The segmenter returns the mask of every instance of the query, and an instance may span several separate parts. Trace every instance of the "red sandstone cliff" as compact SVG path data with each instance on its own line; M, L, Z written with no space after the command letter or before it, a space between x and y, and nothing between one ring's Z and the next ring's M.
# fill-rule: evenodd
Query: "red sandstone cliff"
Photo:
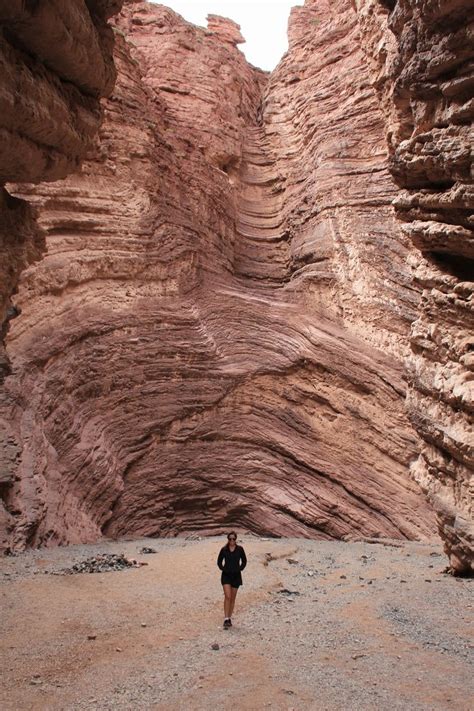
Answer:
M96 149L79 174L41 187L18 185L15 193L36 204L49 249L44 258L24 271L15 304L21 312L8 333L8 353L15 371L7 380L16 478L4 497L10 519L9 546L90 540L103 534L174 534L190 530L216 531L232 523L262 533L348 538L360 536L423 537L433 532L432 515L408 472L419 446L405 414L402 357L419 298L406 266L416 251L398 229L390 203L396 190L387 169L383 115L358 43L357 16L351 6L341 0L316 10L312 2L292 12L290 52L270 79L247 64L236 45L241 41L236 24L212 16L207 30L194 27L164 7L129 1L118 22L116 59L119 75Z
M409 379L407 405L411 420L425 442L420 455L413 467L413 473L436 510L440 532L454 572L472 573L474 562L473 492L474 445L472 416L474 399L472 351L474 347L473 281L474 262L472 162L473 76L474 43L472 33L474 8L464 1L400 0L391 3L357 0L364 37L379 37L385 51L376 51L376 44L368 42L370 59L377 68L376 82L386 113L391 173L404 191L394 200L398 215L404 222L403 232L422 253L417 260L416 281L423 290L418 314L411 331L411 352L407 360Z
M0 547L9 540L9 531L15 527L15 516L3 504L8 498L17 476L17 467L22 449L12 430L13 414L16 405L2 388L2 381L11 368L3 344L11 320L18 316L19 310L12 302L22 270L29 264L40 259L45 247L44 233L38 226L35 213L30 204L12 196L3 187L8 181L30 181L57 180L76 170L91 145L101 120L99 98L110 94L115 80L115 71L112 58L113 32L105 20L120 9L122 2L118 0L57 1L43 0L34 3L17 0L0 0L0 249L2 257L0 264ZM22 505L27 505L28 495Z

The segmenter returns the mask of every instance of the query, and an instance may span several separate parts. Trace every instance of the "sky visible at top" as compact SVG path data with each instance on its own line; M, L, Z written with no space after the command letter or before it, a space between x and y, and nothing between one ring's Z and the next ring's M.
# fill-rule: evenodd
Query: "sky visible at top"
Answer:
M251 64L265 70L272 70L277 64L282 56L287 50L287 27L290 10L294 5L302 5L304 0L161 0L160 4L166 5L194 24L207 26L206 18L208 14L215 14L230 18L240 25L242 34L247 42L238 46Z

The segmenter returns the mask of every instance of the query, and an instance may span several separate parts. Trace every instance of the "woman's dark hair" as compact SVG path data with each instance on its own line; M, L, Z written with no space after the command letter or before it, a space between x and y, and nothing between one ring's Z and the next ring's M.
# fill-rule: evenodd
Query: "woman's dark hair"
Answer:
M237 540L237 535L235 531L230 531L227 535L228 544L226 545L229 545L229 538L232 536L236 537L235 538L235 543Z

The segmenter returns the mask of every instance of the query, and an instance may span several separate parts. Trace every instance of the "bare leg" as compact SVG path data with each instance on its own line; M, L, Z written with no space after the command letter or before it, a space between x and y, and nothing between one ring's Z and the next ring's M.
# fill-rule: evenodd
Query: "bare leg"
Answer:
M228 619L231 615L231 601L232 589L230 584L223 584L224 598L224 617Z
M233 588L232 586L231 591L231 595L229 609L229 617L231 617L234 609L236 597L237 596L238 588Z

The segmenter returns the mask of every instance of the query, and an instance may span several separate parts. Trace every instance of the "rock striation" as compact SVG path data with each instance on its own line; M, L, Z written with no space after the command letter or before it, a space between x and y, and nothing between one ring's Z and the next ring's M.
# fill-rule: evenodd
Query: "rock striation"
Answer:
M3 495L8 519L4 543L11 548L93 540L103 535L174 535L188 531L215 532L231 525L266 534L350 539L360 537L425 538L435 531L431 511L407 470L418 454L418 439L405 414L403 365L410 324L417 313L420 289L412 283L408 266L418 252L399 228L391 202L397 190L388 170L383 115L360 42L357 13L347 1L309 3L291 13L289 53L271 77L247 64L237 45L243 40L236 24L211 15L207 28L196 28L165 7L135 0L126 2L115 29L118 78L97 142L80 171L59 182L13 185L12 193L35 207L48 252L23 272L15 306L19 314L6 336L13 373L6 379L13 479Z
M376 82L387 114L387 131L391 172L402 191L394 202L404 233L423 255L417 261L416 279L422 290L420 307L411 331L411 351L407 360L409 383L407 402L410 419L424 441L420 456L413 465L413 473L436 510L439 530L454 573L472 575L474 564L473 485L474 443L472 415L474 399L474 324L473 301L474 257L472 156L473 134L474 42L472 36L473 8L461 0L439 1L398 0L392 3L360 2L359 9L364 19L366 34L384 36L384 51L371 58L379 63ZM372 30L378 24L378 33Z
M28 265L41 258L45 248L45 235L36 220L36 214L30 204L10 194L4 187L7 182L57 180L78 169L81 160L91 146L101 121L100 97L111 94L115 78L113 59L113 32L106 20L122 6L121 0L79 0L26 2L22 0L0 0L0 248L2 255L0 266L0 387L11 366L3 346L10 322L19 315L19 308L12 303L12 296L16 293L21 273ZM13 404L4 391L0 391L0 500L7 495L16 477L16 467L21 450L11 430ZM0 545L5 542L4 532L14 525L14 519L0 502Z
M120 8L120 2L78 2L71 0L59 3L42 0L36 3L1 0L0 5L0 68L1 74L0 115L0 185L15 181L59 180L78 168L80 161L91 146L101 120L99 98L110 94L115 80L115 71L112 58L113 33L105 18ZM2 324L11 312L9 296L13 291L23 266L41 255L43 237L32 228L33 216L24 214L28 207L10 198L3 188L0 198L2 220L1 229L2 264L0 302L0 320ZM24 220L25 226L23 234L20 225Z
M1 151L0 182L57 180L76 170L100 125L101 115L98 99L111 93L115 80L115 71L112 59L113 33L105 18L109 10L116 11L120 4L116 2L77 2L73 0L47 2L43 0L34 3L17 1L0 3L2 86L0 130Z

